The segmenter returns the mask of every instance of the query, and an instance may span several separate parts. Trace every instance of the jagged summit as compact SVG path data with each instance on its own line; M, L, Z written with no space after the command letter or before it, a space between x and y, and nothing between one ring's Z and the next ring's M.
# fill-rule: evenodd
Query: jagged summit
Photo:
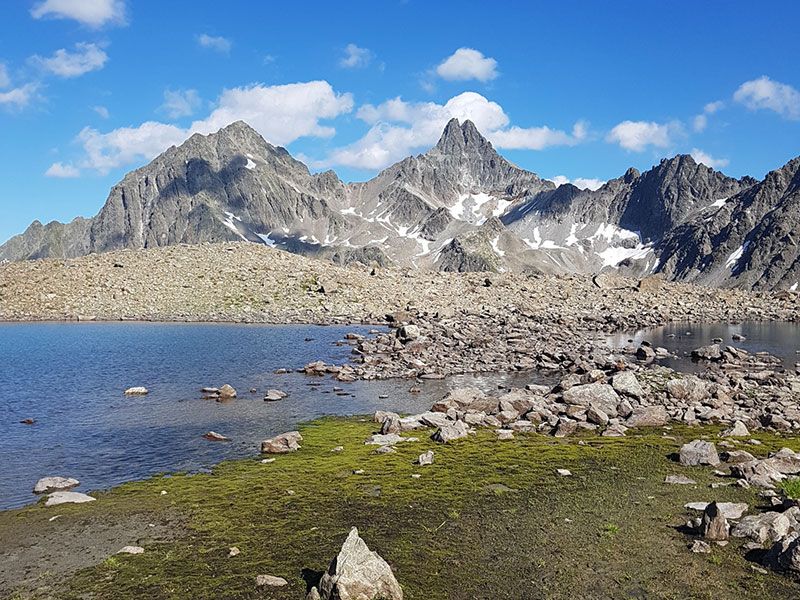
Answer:
M491 143L479 132L477 128L471 120L466 120L460 124L458 119L454 118L447 123L440 138L432 152L437 152L448 155L461 155L472 152L484 153L488 152L495 153L494 149Z

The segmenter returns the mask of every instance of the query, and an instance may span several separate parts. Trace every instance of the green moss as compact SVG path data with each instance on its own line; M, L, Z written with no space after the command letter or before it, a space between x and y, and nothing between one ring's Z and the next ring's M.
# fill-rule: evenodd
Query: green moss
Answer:
M744 501L756 506L756 492L732 486L712 490L707 486L715 479L710 469L683 467L667 459L687 439L716 436L718 429L674 428L668 438L661 429L620 438L589 437L560 439L532 434L501 442L489 430L445 446L430 442L425 431L417 433L419 441L400 444L394 454L379 455L363 443L375 426L363 420L330 418L305 425L303 449L263 465L258 458L224 463L209 474L163 476L124 485L100 495L94 504L67 507L63 510L99 520L119 519L134 512L181 516L181 535L173 541L146 545L145 554L113 557L70 577L59 598L253 598L302 599L308 578L328 565L352 526L357 526L368 544L390 562L409 600L464 598L569 598L594 597L701 598L795 598L796 585L778 575L754 575L736 541L727 548L714 548L713 562L687 551L687 538L676 529L688 518L682 504L695 500ZM40 506L0 514L0 526L45 527L49 513ZM265 594L255 588L254 578L262 572L285 577L291 585ZM664 485L663 478L670 473L685 473L698 481L698 486ZM798 448L797 440L763 435L764 450L786 446ZM414 458L432 447L436 463L425 467L414 465ZM573 477L558 477L556 468L569 468ZM228 558L231 545L240 548L239 556ZM330 452L335 446L344 446L344 452Z

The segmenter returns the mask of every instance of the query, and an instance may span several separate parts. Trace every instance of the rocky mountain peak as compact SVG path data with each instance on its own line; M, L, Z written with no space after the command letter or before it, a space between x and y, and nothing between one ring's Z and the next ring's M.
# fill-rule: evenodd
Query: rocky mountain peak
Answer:
M494 150L490 142L479 132L477 128L471 120L466 120L460 124L457 118L453 118L447 124L440 139L433 150L436 152L447 155L458 155L466 153L477 153L482 154L487 152L494 153Z

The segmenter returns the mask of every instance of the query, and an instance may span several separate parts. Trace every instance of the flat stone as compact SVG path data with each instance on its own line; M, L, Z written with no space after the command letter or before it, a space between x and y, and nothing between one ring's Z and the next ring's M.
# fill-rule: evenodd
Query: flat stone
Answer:
M726 519L737 520L742 517L749 507L747 503L743 503L718 502L717 506L720 512ZM684 508L697 511L704 512L710 503L706 502L691 502L684 505Z
M67 491L60 491L49 494L45 503L45 506L49 507L69 503L83 503L92 502L96 500L95 498L83 493Z
M282 587L288 585L288 582L284 578L270 575L258 575L256 578L256 587Z
M125 546L116 552L119 554L140 554L144 553L144 548L139 546Z
M665 479L664 483L668 484L687 485L696 485L696 481L683 475L667 475Z
M78 486L80 483L77 479L54 476L55 477L45 477L38 480L34 487L33 492L37 494L48 493L58 491L66 491Z

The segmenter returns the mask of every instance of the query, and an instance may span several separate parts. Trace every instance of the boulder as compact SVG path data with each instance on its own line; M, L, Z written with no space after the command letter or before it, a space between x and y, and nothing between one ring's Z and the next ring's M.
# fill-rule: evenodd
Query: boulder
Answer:
M691 355L691 359L698 361L720 361L723 355L722 350L719 344L710 344L712 345L705 346L692 350Z
M418 456L417 463L418 465L423 466L430 465L434 463L434 454L433 450L430 450Z
M299 442L303 439L300 433L296 431L287 432L261 442L261 453L286 453L295 451L300 449Z
M237 392L233 387L228 384L224 384L223 386L219 388L218 393L220 399L232 399L237 397Z
M56 477L45 477L38 480L34 487L33 492L36 494L48 493L58 491L66 491L78 486L81 483L76 479L72 478Z
M381 434L385 435L388 434L399 434L402 430L399 415L389 415L383 420L381 427Z
M644 397L645 393L636 376L632 371L623 371L613 376L612 381L612 386L616 392L624 396L632 397L636 399L640 399Z
M715 447L713 443L701 440L695 440L686 444L680 449L679 458L680 463L686 466L695 466L702 465L717 466L721 463Z
M729 525L726 518L719 508L716 502L712 502L705 507L701 523L701 533L705 539L713 541L724 541L729 539Z
M720 436L725 437L749 437L750 433L745 424L741 421L737 420L732 427L720 433Z
M96 501L96 498L90 496L82 493L67 491L60 491L49 494L45 502L45 506L49 507L67 503L84 503Z
M800 572L800 533L792 533L774 544L766 554L763 560L763 564L777 571L788 571L796 574Z
M564 391L562 395L563 401L567 404L587 407L593 405L603 411L607 415L612 418L617 415L617 406L620 401L620 397L611 385L603 383L592 383L590 384L574 386Z
M768 542L776 542L787 536L793 525L792 520L784 513L772 511L754 515L746 516L731 530L731 535L735 537L746 537L757 543L762 545Z
M664 277L659 274L645 277L638 281L637 285L637 289L639 292L650 293L654 293L660 291L664 283Z
M264 401L278 401L284 399L289 395L287 393L280 390L274 389L268 389L264 397Z
M749 506L745 503L715 502L718 510L727 520L736 520L741 518L744 513L748 510ZM704 502L691 502L684 505L684 508L698 511L705 512L710 503Z
M402 600L403 592L387 562L375 552L371 551L358 534L358 530L354 527L350 532L340 551L320 580L318 592L320 600Z
M421 329L416 325L410 324L399 327L397 331L397 335L398 339L402 342L409 342L415 340L419 338L421 334Z
M146 387L140 386L132 387L125 390L124 393L126 395L146 395L150 392Z
M673 398L690 402L700 402L708 397L706 382L693 375L681 378L668 380L666 384L666 389L669 395Z
M438 429L432 436L433 440L440 443L448 443L455 440L467 437L469 431L467 425L461 420L452 422Z
M624 423L629 427L660 427L666 425L669 420L669 415L664 406L658 405L654 406L637 407Z

